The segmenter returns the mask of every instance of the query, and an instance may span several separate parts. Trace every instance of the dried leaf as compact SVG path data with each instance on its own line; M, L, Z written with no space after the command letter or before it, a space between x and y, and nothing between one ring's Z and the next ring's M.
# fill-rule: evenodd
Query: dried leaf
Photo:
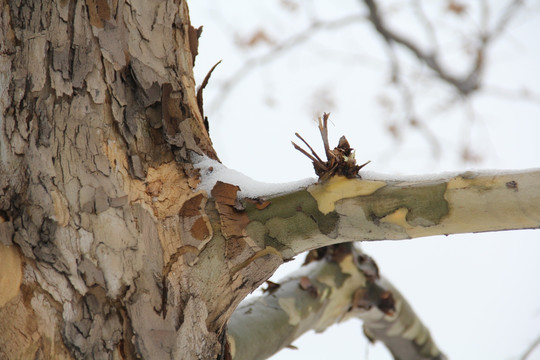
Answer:
M248 48L253 47L260 44L274 45L276 44L275 40L270 37L264 29L259 29L254 32L247 38L243 39L237 36L236 39L236 43L241 47Z
M458 15L463 15L467 8L464 4L454 1L455 0L451 0L448 2L447 9L450 12L456 13L454 14Z

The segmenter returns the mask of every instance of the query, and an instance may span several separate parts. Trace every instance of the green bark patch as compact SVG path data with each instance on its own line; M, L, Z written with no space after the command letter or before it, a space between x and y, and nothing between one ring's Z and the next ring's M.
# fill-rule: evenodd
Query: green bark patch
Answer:
M391 184L378 190L371 195L356 198L358 203L364 210L367 215L372 217L375 221L393 213L400 208L406 208L408 211L406 217L407 223L413 226L431 226L439 223L442 217L449 213L449 208L448 203L444 197L446 189L446 183L442 183L400 186Z
M335 230L340 216L334 211L327 214L320 212L316 201L307 190L302 190L294 193L270 199L268 204L262 209L257 208L256 202L244 201L245 210L250 220L260 222L266 226L269 221L272 220L268 225L273 227L282 221L289 223L283 226L293 226L295 233L302 234L307 234L318 229L321 233L330 236ZM302 232L302 227L310 232ZM298 224L293 223L298 220Z

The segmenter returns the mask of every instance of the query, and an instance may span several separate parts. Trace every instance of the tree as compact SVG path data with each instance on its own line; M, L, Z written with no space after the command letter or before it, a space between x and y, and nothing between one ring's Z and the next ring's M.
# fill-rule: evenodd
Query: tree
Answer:
M376 316L366 322L366 331L372 339L381 339L398 356L412 351L416 356L443 357L397 291L380 277L373 260L343 242L372 239L403 238L468 231L484 231L539 227L538 171L507 174L460 174L418 182L358 178L345 140L333 151L325 140L327 161L317 160L323 182L262 191L253 183L242 182L219 164L203 119L202 92L196 93L192 70L200 31L191 26L186 2L3 2L0 22L1 115L0 130L0 358L85 358L206 359L247 356L244 316L231 317L241 300L271 276L279 265L305 250L312 250L308 266L312 274L299 276L298 283L268 290L281 303L289 322L293 315L303 325L290 296L307 297L313 306L329 298L338 308L323 303L324 319L330 322L341 316ZM390 338L378 326L383 322L398 323L405 315L415 326ZM487 206L494 200L503 202L501 207ZM309 325L323 328L328 322L321 322ZM320 128L324 138L326 127L323 121Z

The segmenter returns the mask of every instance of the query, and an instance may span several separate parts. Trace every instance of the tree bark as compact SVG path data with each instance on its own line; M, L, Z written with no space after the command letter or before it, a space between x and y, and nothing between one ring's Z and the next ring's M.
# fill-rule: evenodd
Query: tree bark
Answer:
M446 181L418 183L332 179L309 188L290 190L288 194L268 201L260 198L245 199L234 181L216 181L211 167L194 166L195 154L217 160L197 103L192 70L200 31L191 26L185 0L149 2L139 0L17 1L0 0L0 358L15 359L39 358L58 359L112 358L117 359L213 359L225 354L225 327L232 313L243 298L267 279L282 262L302 251L349 240L414 237L440 233L538 227L538 173L486 177L462 176ZM514 205L515 214L491 221L484 197ZM444 224L453 216L476 216L475 225L454 227ZM465 202L459 194L475 195Z
M206 214L207 193L195 190L200 179L190 160L190 152L216 158L197 104L192 68L197 50L198 29L191 28L186 1L2 1L0 23L0 102L1 108L0 163L0 256L2 260L0 326L0 358L109 358L182 359L215 358L221 349L218 337L230 313L248 291L266 278L265 272L245 280L242 271L228 271L246 259L224 261L224 237L220 235L216 212ZM282 260L271 253L265 266L274 269Z

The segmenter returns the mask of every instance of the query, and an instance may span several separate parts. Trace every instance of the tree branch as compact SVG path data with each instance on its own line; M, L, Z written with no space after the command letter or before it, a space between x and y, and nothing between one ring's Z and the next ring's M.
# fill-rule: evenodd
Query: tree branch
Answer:
M385 279L380 278L377 266L373 260L356 249L350 243L328 248L323 257L303 267L264 295L240 305L230 319L228 333L234 360L252 359L265 359L290 344L304 333L312 329L320 333L330 325L352 318L358 318L364 321L364 332L371 341L381 340L396 358L417 359L446 359L434 343L429 332L400 293Z
M308 186L277 197L259 198L267 201L268 205L262 208L252 200L242 200L249 221L245 231L256 243L275 248L287 259L305 251L346 241L380 240L387 239L407 239L435 235L533 228L540 227L540 170L508 173L486 173L466 172L459 175L417 180L406 179L400 180L350 179L340 176L335 176L324 182Z

